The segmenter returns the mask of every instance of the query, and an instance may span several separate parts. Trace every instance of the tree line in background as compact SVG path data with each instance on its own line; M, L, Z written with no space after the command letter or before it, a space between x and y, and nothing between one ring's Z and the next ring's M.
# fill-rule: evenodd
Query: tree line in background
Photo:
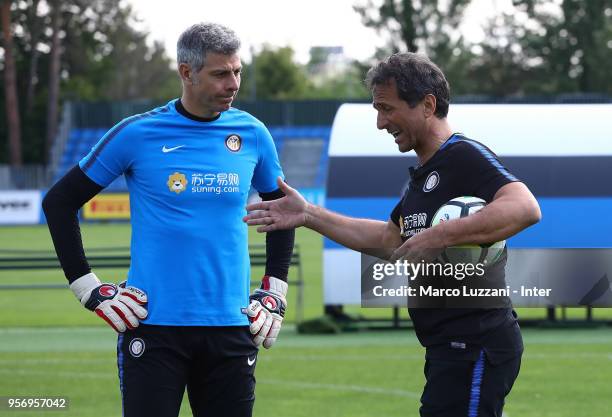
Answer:
M478 43L469 42L461 34L459 29L471 0L450 0L443 2L436 0L384 0L380 1L366 0L355 7L365 25L387 36L388 44L377 52L378 57L399 51L416 51L425 53L445 71L455 95L469 94L503 96L513 96L585 93L612 94L612 86L607 70L612 64L612 0L512 0L515 12L492 17L484 27L485 39Z
M138 23L130 7L119 0L0 0L3 52L0 62L4 80L1 93L4 100L0 100L0 163L6 161L13 165L24 163L45 163L58 128L60 103L66 99L93 100L128 100L146 98L157 100L178 94L175 72L170 69L171 62L161 42L148 43L148 33L138 29Z
M484 25L485 39L477 43L466 40L460 29L471 0L356 0L355 11L360 14L363 24L377 31L388 41L371 59L364 62L346 60L335 48L313 47L307 65L297 64L292 48L264 45L244 66L240 100L267 99L367 99L369 95L363 85L366 70L377 60L393 52L410 51L426 53L446 72L454 95L525 96L581 93L612 94L612 84L608 73L612 63L612 0L512 0L515 13L495 15ZM119 0L0 0L2 33L0 68L3 74L0 107L0 163L44 163L56 132L61 101L68 99L89 100L123 100L146 99L160 102L177 96L181 90L170 56L176 51L166 51L160 42L151 42L149 33L139 28L140 23L129 5Z

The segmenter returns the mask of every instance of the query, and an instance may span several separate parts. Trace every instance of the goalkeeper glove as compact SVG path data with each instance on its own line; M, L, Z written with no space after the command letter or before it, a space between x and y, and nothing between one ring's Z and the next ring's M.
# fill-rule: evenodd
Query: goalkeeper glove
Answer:
M123 332L127 329L135 329L139 324L139 320L145 319L148 313L145 307L147 302L147 295L141 290L133 286L125 287L125 281L118 285L111 283L101 283L94 273L89 273L70 283L70 288L83 306L94 312L108 323L116 332Z
M271 276L263 276L262 283L260 289L255 290L253 294L249 297L250 302L248 307L246 313L250 322L250 331L254 336L253 340L256 346L259 346L263 343L264 348L268 349L274 344L279 333L282 321L284 317L287 304L286 297L288 286L286 282Z

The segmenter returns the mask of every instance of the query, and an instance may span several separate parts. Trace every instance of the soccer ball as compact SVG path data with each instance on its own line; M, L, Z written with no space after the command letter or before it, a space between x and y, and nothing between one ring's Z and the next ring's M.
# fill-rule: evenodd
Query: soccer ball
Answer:
M485 267L493 264L497 262L501 256L506 245L506 240L493 243L477 245L478 244L470 244L446 248L439 256L438 260L443 263L448 263L455 264L459 263L470 264L482 263ZM468 216L482 209L486 204L485 200L475 197L464 196L452 199L439 208L432 219L432 227L442 222Z

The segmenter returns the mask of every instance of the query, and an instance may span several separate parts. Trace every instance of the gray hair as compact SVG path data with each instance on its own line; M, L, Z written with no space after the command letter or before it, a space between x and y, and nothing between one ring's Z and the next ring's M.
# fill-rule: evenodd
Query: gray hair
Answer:
M177 43L177 60L178 64L184 63L190 65L193 71L199 72L205 64L206 55L210 52L226 55L230 55L235 53L239 50L241 43L234 31L222 25L214 23L198 23L188 28L181 34Z
M448 112L450 97L450 88L443 72L427 56L411 52L394 54L374 66L368 71L365 82L370 91L377 85L384 84L393 79L395 81L399 97L405 101L413 109L428 93L436 97L436 106L435 115L439 118L445 118Z

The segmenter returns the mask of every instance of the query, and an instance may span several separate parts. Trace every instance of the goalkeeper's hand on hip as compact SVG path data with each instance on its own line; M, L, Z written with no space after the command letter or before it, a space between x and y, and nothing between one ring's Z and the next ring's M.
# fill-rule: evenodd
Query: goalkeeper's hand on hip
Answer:
M271 276L264 276L260 288L254 291L249 298L249 305L245 310L250 323L250 331L253 335L253 339L256 346L263 345L264 348L270 348L275 342L278 336L285 313L287 304L286 297L288 286L286 282Z
M94 312L103 319L117 332L123 332L129 329L134 329L139 325L140 321L146 318L148 313L146 309L147 295L141 290L135 287L129 286L125 287L125 281L118 285L111 283L101 283L94 273L89 273L71 282L70 287L74 294L84 307Z

